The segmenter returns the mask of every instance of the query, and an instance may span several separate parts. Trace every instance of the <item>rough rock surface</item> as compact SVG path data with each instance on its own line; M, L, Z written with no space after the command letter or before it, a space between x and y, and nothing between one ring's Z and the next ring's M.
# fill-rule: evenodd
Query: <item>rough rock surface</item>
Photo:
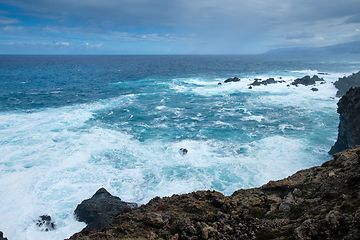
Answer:
M315 85L317 83L315 82L321 81L319 82L324 82L324 79L322 78L320 78L316 75L315 75L312 77L311 77L307 75L302 78L295 79L291 84L292 85L298 86L300 84L307 86L311 85Z
M104 188L100 188L90 199L85 200L80 204L79 204L75 210L75 214L78 220L86 223L88 228L93 229L99 229L114 219L118 214L137 206L137 203L130 203L122 201L119 197L113 196Z
M338 105L338 110L337 110L340 115L340 121L339 125L338 138L335 144L328 153L333 154L342 151L342 150L351 148L360 143L360 87L355 88L350 88L348 92L339 100Z
M241 80L237 77L233 77L235 78L229 78L224 81L224 83L234 82L238 82Z
M215 191L202 191L162 198L156 197L147 204L119 214L112 222L99 230L84 229L69 239L73 240L106 239L167 239L171 240L184 239L360 239L360 145L355 148L343 151L334 155L334 159L323 164L323 165L300 171L285 179L277 181L272 181L258 188L236 191L229 197Z
M51 216L47 215L41 215L43 216L39 216L39 218L36 222L36 224L40 229L42 231L51 231L56 229L56 226L54 222L52 221Z
M254 79L254 82L248 85L252 86L256 86L265 85L279 83L285 83L285 81L283 80L277 81L273 78L270 78L266 80L261 81L263 80L259 79Z
M0 231L0 240L9 240L6 238L4 238L3 234L4 233Z
M352 87L360 87L360 70L358 73L354 73L351 75L347 77L339 78L339 80L334 83L335 86L338 90L336 94L337 97L341 97L342 96Z

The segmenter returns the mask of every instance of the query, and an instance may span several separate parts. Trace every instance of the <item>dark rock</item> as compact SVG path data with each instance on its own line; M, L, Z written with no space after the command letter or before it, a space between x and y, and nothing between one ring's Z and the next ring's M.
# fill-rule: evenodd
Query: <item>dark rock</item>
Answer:
M334 155L334 159L321 165L300 171L282 180L272 181L260 188L244 189L237 190L229 197L215 191L201 191L161 198L157 197L145 204L126 213L121 213L111 222L100 230L90 230L86 229L72 236L70 240L113 239L185 239L211 239L215 240L232 239L325 239L333 240L344 239L360 239L360 174L360 145Z
M292 85L298 86L299 84L307 86L311 85L315 85L317 81L319 81L323 82L325 80L322 78L320 78L316 75L314 75L311 79L311 77L307 75L302 78L295 79L291 84Z
M54 222L52 221L51 216L47 215L41 215L37 221L36 219L36 224L41 230L42 231L50 231L55 230L56 227Z
M318 89L316 88L311 88L312 91L318 91Z
M146 214L145 222L149 225L158 228L160 228L164 226L169 222L170 216L160 212L153 212Z
M238 82L241 80L237 77L233 77L235 78L229 78L224 81L224 83L234 82Z
M3 232L0 231L0 240L9 240L3 236Z
M216 85L222 85L222 83L220 82Z
M341 97L342 96L352 87L359 87L360 85L360 71L357 73L355 73L347 77L339 78L339 80L334 83L335 86L338 90L336 94L337 97Z
M114 219L114 217L123 212L128 206L133 207L137 207L137 203L132 203L121 201L120 197L112 196L105 188L101 188L89 199L85 200L80 204L79 204L75 210L75 214L78 220L86 223L88 228L93 229L99 229Z
M182 156L186 155L188 152L189 151L185 148L180 148L179 150L179 154Z
M260 79L255 78L253 83L249 84L251 86L256 86L265 85L279 83L284 83L285 81L283 80L277 81L273 78L269 78L269 79L263 81Z
M248 89L252 89L252 86L249 86Z
M360 143L360 87L355 88L350 88L346 94L339 100L338 105L338 109L337 111L340 115L340 121L338 129L338 137L336 142L329 152L329 154L334 154L343 150L351 148Z

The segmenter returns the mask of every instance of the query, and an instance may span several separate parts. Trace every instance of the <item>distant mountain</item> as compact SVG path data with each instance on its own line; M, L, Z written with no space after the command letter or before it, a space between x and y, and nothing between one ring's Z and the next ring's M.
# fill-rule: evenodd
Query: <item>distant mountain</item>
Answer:
M282 48L270 50L265 53L266 54L319 54L360 54L360 41L355 41L357 42L352 42L340 44L333 45L324 47L310 48Z

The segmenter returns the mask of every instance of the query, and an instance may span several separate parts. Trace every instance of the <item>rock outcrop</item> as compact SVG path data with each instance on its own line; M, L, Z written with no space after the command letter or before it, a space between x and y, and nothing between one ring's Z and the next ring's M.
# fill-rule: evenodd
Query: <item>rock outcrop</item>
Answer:
M3 236L3 232L0 231L0 240L9 240Z
M107 239L249 239L360 239L360 145L355 148L343 151L334 155L334 159L323 164L323 165L300 171L285 179L277 181L272 181L258 188L236 191L229 197L215 191L202 191L162 198L158 197L152 199L149 203L122 213L116 216L112 222L99 230L84 229L69 239L73 240Z
M357 73L355 73L347 77L339 78L339 80L334 83L335 86L338 90L336 94L337 97L341 97L352 87L360 87L360 71Z
M318 82L322 82L326 81L322 78L320 78L316 75L315 75L312 77L311 77L307 75L302 78L295 79L291 84L292 85L298 86L299 84L307 86L311 85L315 85L317 81Z
M335 144L328 153L333 154L342 151L342 150L351 148L360 143L360 87L356 88L350 88L346 94L339 100L338 105L338 110L337 110L340 115L340 120L337 140Z
M36 219L36 224L40 229L42 231L51 231L56 229L56 226L54 222L52 221L51 216L47 215L43 215L38 217L40 218L37 220Z
M87 228L92 229L99 229L107 224L114 219L114 217L123 212L137 206L137 203L130 203L122 201L119 197L113 196L104 188L100 188L90 199L85 200L80 204L79 204L75 210L75 214L78 220L87 224Z
M265 85L279 83L285 83L285 81L283 80L277 81L273 78L270 78L266 80L261 81L263 80L259 79L254 79L254 82L248 85L252 86L256 86Z
M234 82L238 82L241 80L237 77L233 77L235 78L229 78L224 81L224 83Z

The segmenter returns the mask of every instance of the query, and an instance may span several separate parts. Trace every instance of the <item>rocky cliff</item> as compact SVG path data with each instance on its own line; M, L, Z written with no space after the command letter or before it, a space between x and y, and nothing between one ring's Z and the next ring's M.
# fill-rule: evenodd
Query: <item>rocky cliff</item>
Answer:
M334 83L335 86L338 90L336 94L337 97L341 97L352 87L360 87L360 71L357 73L355 73L347 77L339 78L339 80Z
M344 96L339 100L338 105L338 110L337 110L340 115L340 121L339 125L338 138L335 144L328 153L332 154L347 149L351 148L360 143L360 87L355 88L350 88Z
M360 239L360 145L353 148L334 155L334 159L323 164L323 165L300 171L285 179L278 181L271 181L262 187L236 191L229 197L215 191L202 191L162 198L156 197L147 204L120 214L110 223L99 230L84 229L69 239L73 240L106 239L257 239Z

